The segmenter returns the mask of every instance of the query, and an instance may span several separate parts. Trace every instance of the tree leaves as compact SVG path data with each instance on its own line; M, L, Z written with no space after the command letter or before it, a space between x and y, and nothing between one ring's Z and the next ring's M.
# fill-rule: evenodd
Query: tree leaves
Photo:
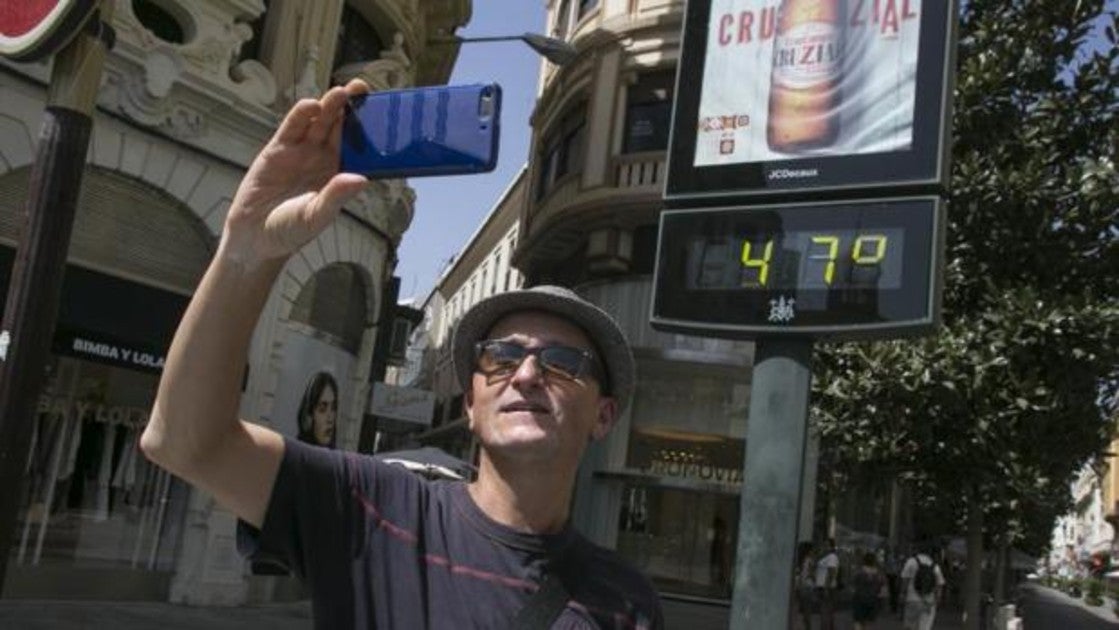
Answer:
M1119 55L1114 36L1119 16L1102 1L1053 0L1035 4L994 0L963 3L955 98L953 165L945 272L944 326L936 335L924 339L829 346L818 350L812 413L833 469L823 473L841 481L865 469L896 471L915 488L920 503L950 511L958 509L968 487L975 487L986 506L988 526L1034 546L1047 538L1052 519L1068 507L1068 483L1085 462L1101 457L1114 426L1119 400L1119 176Z

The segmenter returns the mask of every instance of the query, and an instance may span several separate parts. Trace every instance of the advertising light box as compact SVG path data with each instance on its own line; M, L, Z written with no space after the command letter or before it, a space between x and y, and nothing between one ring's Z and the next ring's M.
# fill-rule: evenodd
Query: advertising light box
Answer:
M657 329L713 337L748 338L774 334L845 338L866 338L928 331L938 323L943 224L943 205L938 197L913 198L675 210L662 212L650 323Z
M947 136L954 36L955 2L947 0L690 0L687 5L669 152L666 200L818 196L820 192L883 190L934 193L943 188L947 175Z

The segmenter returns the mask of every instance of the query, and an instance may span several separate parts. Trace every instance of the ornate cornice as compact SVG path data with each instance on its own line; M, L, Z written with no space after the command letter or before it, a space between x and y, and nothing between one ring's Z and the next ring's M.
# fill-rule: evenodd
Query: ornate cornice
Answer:
M240 164L247 165L274 128L278 117L271 107L276 99L276 84L269 70L256 60L238 61L241 48L253 34L249 26L236 20L262 12L264 8L260 0L224 0L215 2L172 2L167 7L180 21L186 36L182 44L161 40L139 22L129 2L121 2L112 23L117 33L117 44L106 63L104 84L98 102L102 108L117 112L142 125L152 127L175 139Z

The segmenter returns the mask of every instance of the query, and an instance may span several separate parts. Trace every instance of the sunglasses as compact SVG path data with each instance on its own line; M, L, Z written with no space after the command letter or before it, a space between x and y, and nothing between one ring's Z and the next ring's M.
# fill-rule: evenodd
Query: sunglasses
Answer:
M547 374L552 374L568 380L579 380L589 375L597 380L606 394L606 381L604 373L594 354L588 351L568 346L558 345L545 346L531 349L509 341L493 340L485 340L475 344L475 369L488 376L506 376L516 371L528 356L536 356L539 367Z

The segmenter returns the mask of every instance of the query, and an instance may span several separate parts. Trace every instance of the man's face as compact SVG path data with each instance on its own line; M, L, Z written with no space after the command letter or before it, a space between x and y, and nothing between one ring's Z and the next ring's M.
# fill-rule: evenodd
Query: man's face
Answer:
M496 458L512 458L575 465L589 441L605 436L614 422L616 411L615 399L602 396L599 385L590 375L574 381L544 371L539 364L539 356L530 355L511 373L489 375L474 371L471 390L466 397L466 409L471 428L487 451ZM520 312L507 315L495 324L486 338L514 343L529 349L560 345L593 352L593 345L580 328L564 319L543 312Z

